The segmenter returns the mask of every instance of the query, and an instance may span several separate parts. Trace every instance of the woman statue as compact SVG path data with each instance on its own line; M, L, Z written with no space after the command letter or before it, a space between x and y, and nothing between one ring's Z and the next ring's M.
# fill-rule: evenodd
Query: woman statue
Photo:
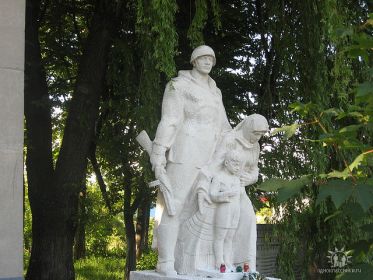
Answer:
M177 245L179 251L182 252L176 260L175 267L179 274L196 274L198 270L203 270L216 269L219 261L214 252L214 245L216 241L216 232L219 227L215 226L217 218L219 220L230 217L216 217L217 214L222 215L221 211L217 211L219 203L215 202L211 195L214 185L212 182L214 177L223 171L227 154L233 151L239 154L243 158L237 175L241 184L241 189L239 199L239 217L237 227L232 235L232 255L227 257L235 265L244 265L244 263L248 263L252 272L256 270L256 218L252 204L245 191L245 187L253 184L257 182L259 173L258 162L260 149L258 141L268 130L268 121L261 115L257 114L253 114L247 117L232 130L225 135L220 142L217 147L212 160L208 166L202 168L194 184L192 194L189 205L186 205L184 213L187 217L181 228Z

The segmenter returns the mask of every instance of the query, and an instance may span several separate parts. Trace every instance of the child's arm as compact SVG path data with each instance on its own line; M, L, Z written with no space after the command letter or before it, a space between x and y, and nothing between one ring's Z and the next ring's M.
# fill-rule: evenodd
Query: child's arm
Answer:
M224 190L221 186L221 183L215 176L212 180L211 186L210 189L210 196L212 201L216 203L229 202L230 202L230 200L231 192L224 192Z

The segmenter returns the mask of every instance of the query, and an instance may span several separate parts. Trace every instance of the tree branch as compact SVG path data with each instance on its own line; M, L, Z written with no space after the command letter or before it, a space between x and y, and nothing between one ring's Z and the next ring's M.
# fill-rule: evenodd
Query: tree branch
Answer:
M135 213L136 209L137 210L144 199L144 197L140 194L142 193L138 193L135 198L132 204L131 205L131 212Z
M109 197L107 191L106 192L107 187L104 181L102 174L100 170L100 167L98 163L95 151L96 149L96 145L93 146L95 147L91 147L89 155L89 159L91 163L98 182L101 193L104 200L105 204L111 214L113 212L112 209Z

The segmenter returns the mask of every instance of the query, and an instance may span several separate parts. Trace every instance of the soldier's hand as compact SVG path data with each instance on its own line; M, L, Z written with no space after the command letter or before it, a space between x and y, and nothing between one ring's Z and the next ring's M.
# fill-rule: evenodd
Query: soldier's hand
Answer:
M157 179L161 178L159 177L166 172L164 166L160 165L158 165L154 167L153 170L155 174L155 178Z
M152 150L150 157L150 161L152 165L152 169L155 173L158 167L163 166L163 169L166 165L166 158L165 156L166 152L166 148L156 143L153 143Z
M152 153L150 157L150 161L152 165L152 171L156 172L156 169L160 167L164 168L166 165L166 159L165 154L158 154Z

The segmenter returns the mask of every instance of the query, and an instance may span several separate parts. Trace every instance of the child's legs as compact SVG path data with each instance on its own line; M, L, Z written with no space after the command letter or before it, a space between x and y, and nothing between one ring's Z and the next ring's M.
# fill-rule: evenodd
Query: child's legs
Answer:
M225 264L231 267L232 265L232 248L233 238L236 230L234 229L227 229L227 231L226 235L224 239L223 254L224 254L223 258L225 262Z
M223 254L224 240L226 236L228 229L215 227L214 242L214 251L216 263L217 268L219 268L221 264L223 264L224 263Z

